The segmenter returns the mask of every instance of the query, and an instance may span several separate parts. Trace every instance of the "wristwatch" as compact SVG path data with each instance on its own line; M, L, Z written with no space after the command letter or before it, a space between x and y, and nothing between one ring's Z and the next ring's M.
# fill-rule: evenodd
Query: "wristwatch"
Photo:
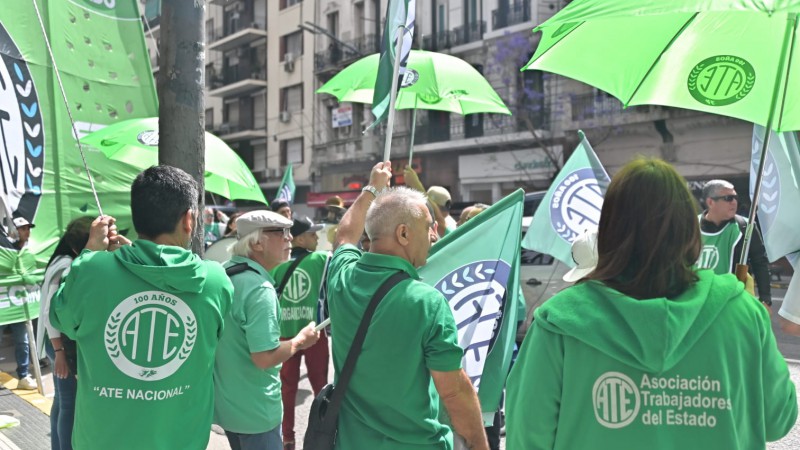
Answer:
M375 187L370 185L367 185L362 188L362 192L370 192L375 197L379 196L378 195L378 191Z

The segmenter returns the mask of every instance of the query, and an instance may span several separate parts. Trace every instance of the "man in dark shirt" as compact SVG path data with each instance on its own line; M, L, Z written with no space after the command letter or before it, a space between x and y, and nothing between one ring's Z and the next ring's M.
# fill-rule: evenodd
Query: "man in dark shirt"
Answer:
M720 274L733 272L740 259L744 240L744 232L747 222L745 218L736 214L738 204L736 192L732 184L724 180L710 180L703 188L703 203L706 208L700 216L700 223L703 246L698 264L699 268L711 269ZM759 300L767 306L772 305L770 280L769 263L759 229L755 226L752 236L747 261L756 283Z

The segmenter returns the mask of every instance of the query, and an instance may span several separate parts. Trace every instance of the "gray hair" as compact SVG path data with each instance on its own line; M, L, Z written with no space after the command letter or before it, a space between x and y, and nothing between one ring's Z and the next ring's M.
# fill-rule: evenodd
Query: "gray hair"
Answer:
M230 247L230 251L232 255L248 258L250 254L251 250L251 246L258 243L260 237L261 229L257 229L249 233L242 237L234 244Z
M423 217L425 213L417 206L426 204L426 196L422 193L404 186L390 188L380 192L369 208L366 217L365 227L368 237L373 241L380 237L394 233L399 224L410 224L411 220Z
M722 189L734 189L734 185L727 181L719 179L707 181L702 190L702 200L704 203L706 199L716 196Z

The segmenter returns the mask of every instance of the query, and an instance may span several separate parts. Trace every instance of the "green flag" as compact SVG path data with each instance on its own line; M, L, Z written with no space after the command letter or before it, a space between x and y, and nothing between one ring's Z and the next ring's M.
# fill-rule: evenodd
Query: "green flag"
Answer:
M603 199L610 179L585 136L581 133L581 141L569 159L558 174L545 195L533 218L522 244L524 248L551 255L571 267L575 265L571 255L571 242L584 231L598 226Z
M517 190L447 235L432 248L427 264L419 272L425 282L437 288L448 300L458 328L459 343L465 351L463 366L478 393L485 421L491 422L491 418L498 408L508 372L515 342L518 309L520 241L524 199L523 190Z
M295 182L294 184L292 169L293 171L293 167L290 163L286 168L284 173L283 178L276 195L276 200L283 200L287 201L292 206L295 198Z
M13 7L0 9L0 186L0 192L13 213L24 217L35 225L26 251L35 257L36 265L23 278L0 276L0 313L6 305L15 305L12 289L19 286L32 286L41 281L44 266L69 221L77 216L98 214L67 112L39 23L33 2L20 2ZM71 114L76 123L78 136L122 120L158 115L157 100L136 0L118 0L114 2L37 0L64 87ZM86 161L94 178L104 213L117 217L120 230L132 229L129 208L130 185L138 170L125 164L109 160L98 151L86 149ZM35 318L39 307L29 309Z
M786 255L800 251L800 235L797 231L797 225L800 221L800 212L797 207L800 203L800 146L795 132L776 133L772 131L763 173L762 184L758 208L758 217L769 261L774 261ZM755 180L763 142L765 137L765 128L759 125L754 125L753 144L750 177L750 198L754 195Z
M413 38L415 18L415 0L388 0L387 11L384 28L383 38L381 42L381 54L373 96L373 104L372 111L377 119L367 129L373 127L388 117L391 98L391 90L393 79L393 71L397 49L397 34L399 26L405 26L405 31L402 37L403 41L400 62L400 76L402 80L406 75L405 68Z

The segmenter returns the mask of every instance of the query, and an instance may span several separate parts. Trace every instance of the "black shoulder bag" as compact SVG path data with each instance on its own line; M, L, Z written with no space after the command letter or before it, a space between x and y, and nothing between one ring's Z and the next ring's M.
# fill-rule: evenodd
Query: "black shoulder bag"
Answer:
M304 439L304 450L333 450L336 441L339 411L354 369L356 361L361 351L365 337L373 315L379 303L392 288L401 281L410 276L404 272L398 272L385 281L373 296L365 312L355 336L336 386L331 384L326 385L313 401L310 410L307 428Z

